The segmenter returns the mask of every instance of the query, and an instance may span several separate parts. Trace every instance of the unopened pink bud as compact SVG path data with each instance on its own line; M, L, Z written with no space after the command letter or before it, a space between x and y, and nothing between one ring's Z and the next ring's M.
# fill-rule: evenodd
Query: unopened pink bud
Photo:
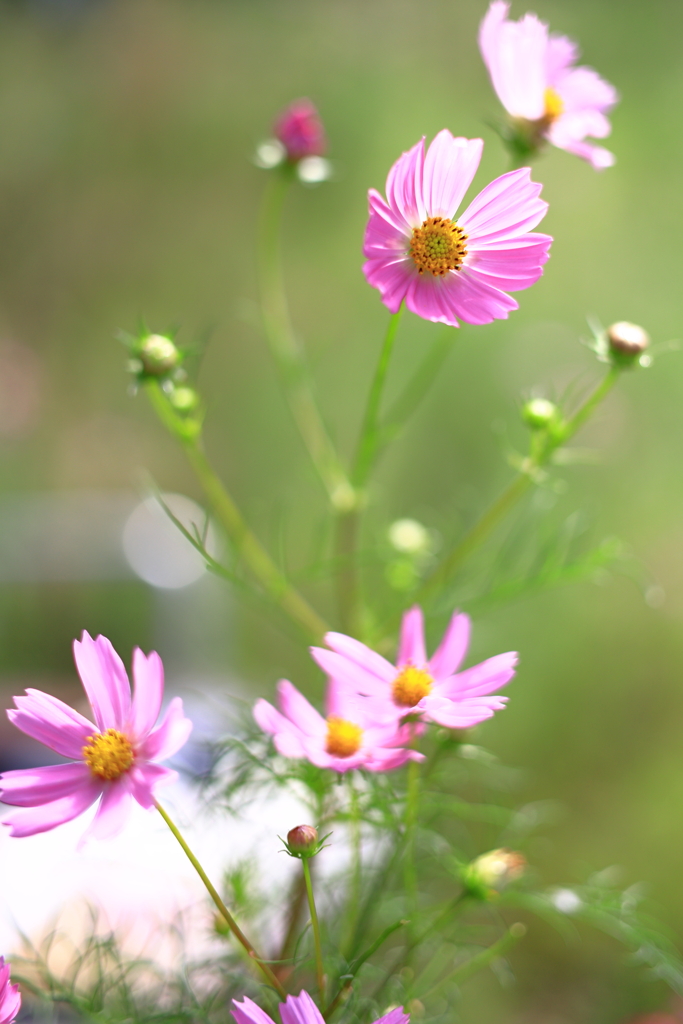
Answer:
M318 845L318 833L315 827L308 825L300 825L291 829L287 835L287 843L290 849L294 853L301 853L313 850Z
M611 325L607 330L607 336L611 349L623 355L634 357L641 355L650 344L649 334L640 326L629 322L622 321Z
M285 148L288 160L295 162L309 156L323 156L327 147L325 132L316 107L310 100L303 98L291 103L278 117L274 125L274 134Z

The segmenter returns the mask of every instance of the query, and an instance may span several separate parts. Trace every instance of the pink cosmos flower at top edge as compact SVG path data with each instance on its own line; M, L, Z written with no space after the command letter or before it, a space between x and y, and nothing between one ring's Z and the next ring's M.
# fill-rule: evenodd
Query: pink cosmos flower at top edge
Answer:
M509 681L514 674L517 657L515 652L500 654L458 673L469 643L470 621L467 615L455 612L440 644L430 659L426 657L423 615L420 607L414 606L403 617L397 662L395 666L357 640L339 633L328 633L324 639L330 649L311 648L312 656L320 666L341 688L366 697L372 706L368 713L377 721L395 721L408 714L420 714L423 721L431 721L448 728L468 728L490 717L505 705L508 698L491 694Z
M280 712L264 699L258 700L253 710L254 718L263 731L273 736L276 749L284 757L308 759L314 765L341 773L357 768L378 772L397 768L409 759L421 760L423 755L404 747L412 741L414 730L409 726L402 726L395 720L378 721L371 703L330 679L326 693L326 717L322 716L288 680L281 680L277 687Z
M493 0L480 26L479 45L494 88L501 102L510 115L536 129L539 137L588 161L596 170L611 166L615 158L608 150L585 141L586 137L603 138L610 134L611 127L606 115L618 101L618 91L590 68L574 66L579 54L577 45L567 37L548 33L548 26L530 12L518 21L508 20L509 4L503 0Z
M302 990L298 996L288 995L285 1002L279 1005L282 1024L324 1024L323 1017L310 995ZM232 1004L232 1014L238 1024L274 1024L272 1018L246 996L241 1003L233 999ZM410 1017L404 1012L402 1007L397 1007L377 1020L372 1024L408 1024Z
M46 831L71 820L99 800L98 810L83 838L106 839L118 834L127 821L134 799L145 808L153 807L156 787L177 779L177 773L156 763L173 755L187 740L193 725L183 712L182 699L173 698L161 723L155 727L161 706L164 683L163 665L156 651L146 657L138 647L133 652L134 696L123 663L106 637L92 638L84 631L81 641L74 641L74 658L96 725L54 696L29 688L24 696L15 697L16 710L8 710L8 717L20 730L72 761L66 764L9 771L0 775L0 801L19 808L3 818L2 823L10 827L12 836L23 837Z
M274 125L274 135L285 148L287 157L291 161L298 161L306 157L324 155L327 148L327 141L323 125L316 107L309 99L303 98L292 102L277 118Z
M0 1024L12 1024L21 1006L21 995L17 984L12 985L10 982L10 967L5 963L4 958L0 955Z
M374 188L368 192L370 215L365 234L363 252L367 260L362 269L369 283L380 291L383 303L394 314L405 300L408 310L425 319L458 327L459 319L472 324L484 324L507 317L519 304L506 292L526 289L539 279L552 241L551 236L531 232L547 211L547 203L539 198L542 186L531 181L529 167L504 174L485 187L455 221L456 212L478 169L483 147L482 139L455 138L446 128L437 135L425 153L423 139L398 159L387 175L386 202Z

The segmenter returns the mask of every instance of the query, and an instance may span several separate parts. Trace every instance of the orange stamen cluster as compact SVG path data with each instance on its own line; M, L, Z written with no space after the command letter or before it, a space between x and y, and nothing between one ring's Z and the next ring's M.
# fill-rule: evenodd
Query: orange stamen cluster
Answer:
M465 241L468 237L460 227L447 217L427 217L420 227L414 228L410 245L410 254L420 274L427 272L435 276L443 276L450 271L460 269L467 253Z
M350 757L358 751L361 746L363 731L359 726L347 720L330 715L327 719L327 734L325 750L330 755L342 758Z
M427 672L408 663L401 670L392 684L392 695L394 703L402 707L411 708L418 704L421 699L431 693L434 680Z
M82 749L83 758L97 778L109 781L117 779L132 766L134 759L134 752L130 742L126 736L114 729L109 729L104 733L99 733L87 737L88 742Z
M553 123L564 111L564 102L555 89L548 87L545 91L544 97L545 109L542 120L549 125Z

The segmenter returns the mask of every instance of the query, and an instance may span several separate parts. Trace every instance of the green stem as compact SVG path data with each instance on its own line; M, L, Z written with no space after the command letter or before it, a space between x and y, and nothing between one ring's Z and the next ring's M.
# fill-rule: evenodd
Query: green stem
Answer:
M196 857L191 850L177 827L163 807L155 800L156 807L201 879L214 903L235 937L243 947L252 961L256 963L268 982L277 992L282 999L286 999L286 992L268 965L259 955L251 943L241 930L227 908Z
M321 1000L324 999L325 991L325 980L321 937L318 917L315 903L308 858L304 857L302 863L312 925L314 939L316 966L317 982Z
M337 596L341 628L355 635L363 628L360 619L360 598L357 559L357 549L360 518L361 495L372 470L381 442L379 416L384 386L403 307L391 316L382 346L378 363L369 393L351 475L351 481L357 500L345 510L341 510L337 520L335 548L339 566L337 576Z
M283 206L292 178L291 168L286 167L271 174L265 192L259 235L259 274L264 330L279 371L283 387L291 412L314 465L334 507L342 510L353 505L355 501L354 490L340 461L324 423L313 393L304 352L291 324L282 269L280 244Z
M419 761L411 760L408 766L408 777L405 822L404 879L408 912L412 920L417 917L417 875L415 861L415 841L418 815L420 771Z
M323 1017L327 1020L333 1014L340 1002L351 988L353 981L361 966L377 951L390 935L410 922L402 919L387 927L365 952L350 964L347 972L348 976L334 998L324 1012Z
M244 520L236 504L209 462L203 449L198 434L185 429L185 422L177 418L156 380L147 383L147 391L153 406L162 421L173 435L179 440L214 512L222 524L237 553L274 603L278 606L312 638L319 643L329 627L295 588L291 586Z
M349 772L346 777L349 791L349 826L352 856L351 881L345 931L346 939L344 946L349 950L353 941L360 906L362 874L361 843L361 834L358 796L353 780L353 773Z
M526 927L519 922L512 925L503 937L495 943L452 971L442 978L426 993L421 998L425 1000L433 996L449 981L461 984L474 974L508 952L526 933Z
M379 360L371 386L364 416L358 445L351 476L354 487L361 489L366 483L372 469L380 439L379 418L382 396L393 348L404 307L402 304L397 313L391 316L382 347Z
M533 484L536 471L550 460L556 449L570 440L595 410L614 385L620 374L619 367L611 367L603 379L574 414L560 428L540 439L542 443L533 446L531 455L526 459L523 471L519 473L479 520L442 561L420 588L415 599L419 603L446 584L469 555L483 543Z

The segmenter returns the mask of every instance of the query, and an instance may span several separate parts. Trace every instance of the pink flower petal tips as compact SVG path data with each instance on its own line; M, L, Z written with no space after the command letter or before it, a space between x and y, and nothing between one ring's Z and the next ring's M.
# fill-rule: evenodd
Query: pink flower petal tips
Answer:
M55 697L32 688L15 698L16 710L8 710L8 717L20 730L72 761L68 763L33 769L8 771L0 775L0 801L21 808L4 817L1 823L9 826L11 836L22 837L46 831L75 818L99 799L98 811L83 838L107 839L119 833L127 821L134 800L147 809L153 807L156 787L175 780L177 773L156 763L173 755L187 741L193 724L183 714L182 699L173 698L161 723L155 727L161 706L164 682L162 661L154 651L147 657L137 647L133 654L133 697L123 663L106 637L93 639L84 631L81 641L73 641L76 665L93 712L96 725Z
M4 958L0 955L0 1024L12 1024L18 1014L21 1004L21 996L18 984L10 984L10 967L5 963Z
M423 615L419 607L415 606L404 613L396 666L357 640L339 633L328 633L324 639L329 649L312 648L311 653L324 672L344 690L369 700L375 722L395 722L409 714L445 727L459 729L468 728L483 721L505 706L507 698L492 693L505 685L514 675L517 658L515 651L501 654L458 673L469 643L470 621L467 615L456 612L452 617L440 645L430 659L426 657Z
M604 138L610 134L611 127L606 115L619 100L617 90L589 67L574 67L579 52L575 43L566 37L548 33L548 26L530 12L518 21L508 20L509 4L503 0L493 0L480 28L479 45L494 88L502 104L517 124L531 151L545 140L586 160L597 170L611 166L616 158L606 149L588 142L585 137Z
M282 1024L324 1024L324 1018L309 994L302 990L298 996L288 995L285 1002L280 1004L279 1008ZM246 996L241 1003L233 999L232 1004L232 1014L238 1024L274 1024L272 1018ZM404 1012L402 1007L397 1007L377 1020L372 1024L408 1024L410 1017Z
M369 191L370 215L365 234L363 252L367 260L362 269L369 284L378 289L384 305L395 314L404 300L410 311L427 320L459 327L459 320L480 325L505 318L519 305L507 292L526 289L537 281L548 258L552 237L531 232L547 211L547 204L539 198L542 186L531 181L528 167L510 172L491 182L455 221L456 212L478 168L483 146L482 139L455 138L446 128L437 135L425 153L424 138L395 162L386 181L386 201L374 188Z

